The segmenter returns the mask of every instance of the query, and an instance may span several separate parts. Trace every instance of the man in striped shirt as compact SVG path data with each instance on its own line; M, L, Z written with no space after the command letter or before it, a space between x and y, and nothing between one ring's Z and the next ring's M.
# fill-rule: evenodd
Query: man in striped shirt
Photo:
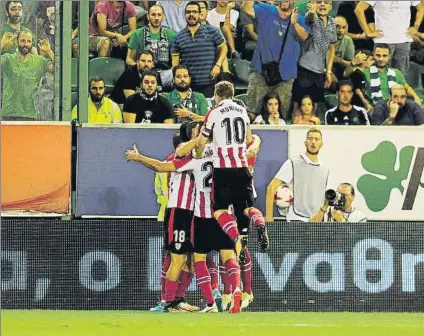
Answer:
M236 213L242 211L250 220L250 224L258 228L259 238L259 248L263 253L268 247L268 238L266 230L265 221L261 212L253 206L253 200L252 177L248 169L248 161L246 155L247 145L253 142L250 126L250 121L245 109L233 101L234 93L234 87L231 83L223 81L217 84L215 88L215 98L218 104L215 108L209 111L205 119L205 125L196 145L196 156L201 157L208 139L212 139L216 149L213 159L213 190L214 216L222 228L234 242L237 255L239 256L242 248L241 238L234 216L229 213L229 206L233 205Z
M193 247L191 239L192 233L192 221L194 205L194 193L195 189L193 176L188 172L174 172L170 174L169 183L169 199L165 216L165 249L170 252L171 256L170 264L165 276L164 287L165 291L162 298L166 303L165 310L169 311L178 310L186 310L183 300L175 301L177 293L179 290L179 280L182 269L186 262L186 254L192 253ZM157 172L159 171L158 166L159 161L150 159L139 154L137 147L134 145L132 150L126 152L127 161L132 161L137 162ZM176 155L175 153L167 157L167 163L175 159ZM190 284L191 279L187 279L186 283Z
M189 69L192 77L192 90L203 94L208 98L213 95L214 85L215 79L221 71L221 67L227 55L227 47L223 36L219 29L210 25L204 25L200 23L200 5L194 1L190 1L185 8L185 16L187 23L187 27L180 31L175 37L172 47L172 66L173 68L180 64L186 65Z

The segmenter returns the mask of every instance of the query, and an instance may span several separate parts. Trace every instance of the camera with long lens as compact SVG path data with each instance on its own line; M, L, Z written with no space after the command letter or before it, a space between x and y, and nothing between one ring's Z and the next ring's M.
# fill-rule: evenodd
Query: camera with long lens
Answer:
M325 192L325 198L329 203L330 206L334 206L335 208L339 210L343 210L345 208L346 202L346 196L343 194L336 191L332 189L330 189Z

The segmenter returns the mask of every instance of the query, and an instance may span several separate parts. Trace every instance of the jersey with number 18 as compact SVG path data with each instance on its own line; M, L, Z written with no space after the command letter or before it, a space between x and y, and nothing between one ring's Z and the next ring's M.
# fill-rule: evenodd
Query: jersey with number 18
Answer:
M248 166L246 155L246 136L247 128L250 122L246 109L230 99L224 99L217 106L210 110L205 118L203 135L207 137L213 137L213 142L215 145L215 152L213 158L214 168L243 168Z

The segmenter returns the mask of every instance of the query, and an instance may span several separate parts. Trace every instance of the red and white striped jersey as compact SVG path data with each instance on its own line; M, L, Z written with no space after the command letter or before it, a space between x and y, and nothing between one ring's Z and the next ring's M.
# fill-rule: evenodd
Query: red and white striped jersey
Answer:
M207 137L213 137L213 142L216 148L213 159L214 168L242 168L248 166L246 155L246 132L250 121L245 108L236 103L232 99L227 99L221 101L217 106L210 110L205 118L203 135Z
M189 156L181 159L174 160L174 165L177 169L178 172L184 172L191 171L194 177L195 184L196 188L195 197L194 216L201 218L213 218L213 211L212 207L211 194L213 166L213 162L212 158L213 152L213 146L207 145L204 152L206 158L198 159L194 159Z
M168 203L166 208L177 208L186 210L193 211L194 207L194 180L193 175L189 172L173 172L169 174ZM173 155L168 156L167 161L173 161L175 158L175 154L171 154Z

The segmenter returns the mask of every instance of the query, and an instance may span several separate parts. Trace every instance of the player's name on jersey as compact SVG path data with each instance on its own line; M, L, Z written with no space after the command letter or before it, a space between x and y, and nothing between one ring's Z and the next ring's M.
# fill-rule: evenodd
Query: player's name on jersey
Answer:
M241 113L245 113L246 110L242 107L238 105L237 106L235 102L233 106L233 104L229 105L225 105L221 106L218 108L219 112L223 113L235 111Z

